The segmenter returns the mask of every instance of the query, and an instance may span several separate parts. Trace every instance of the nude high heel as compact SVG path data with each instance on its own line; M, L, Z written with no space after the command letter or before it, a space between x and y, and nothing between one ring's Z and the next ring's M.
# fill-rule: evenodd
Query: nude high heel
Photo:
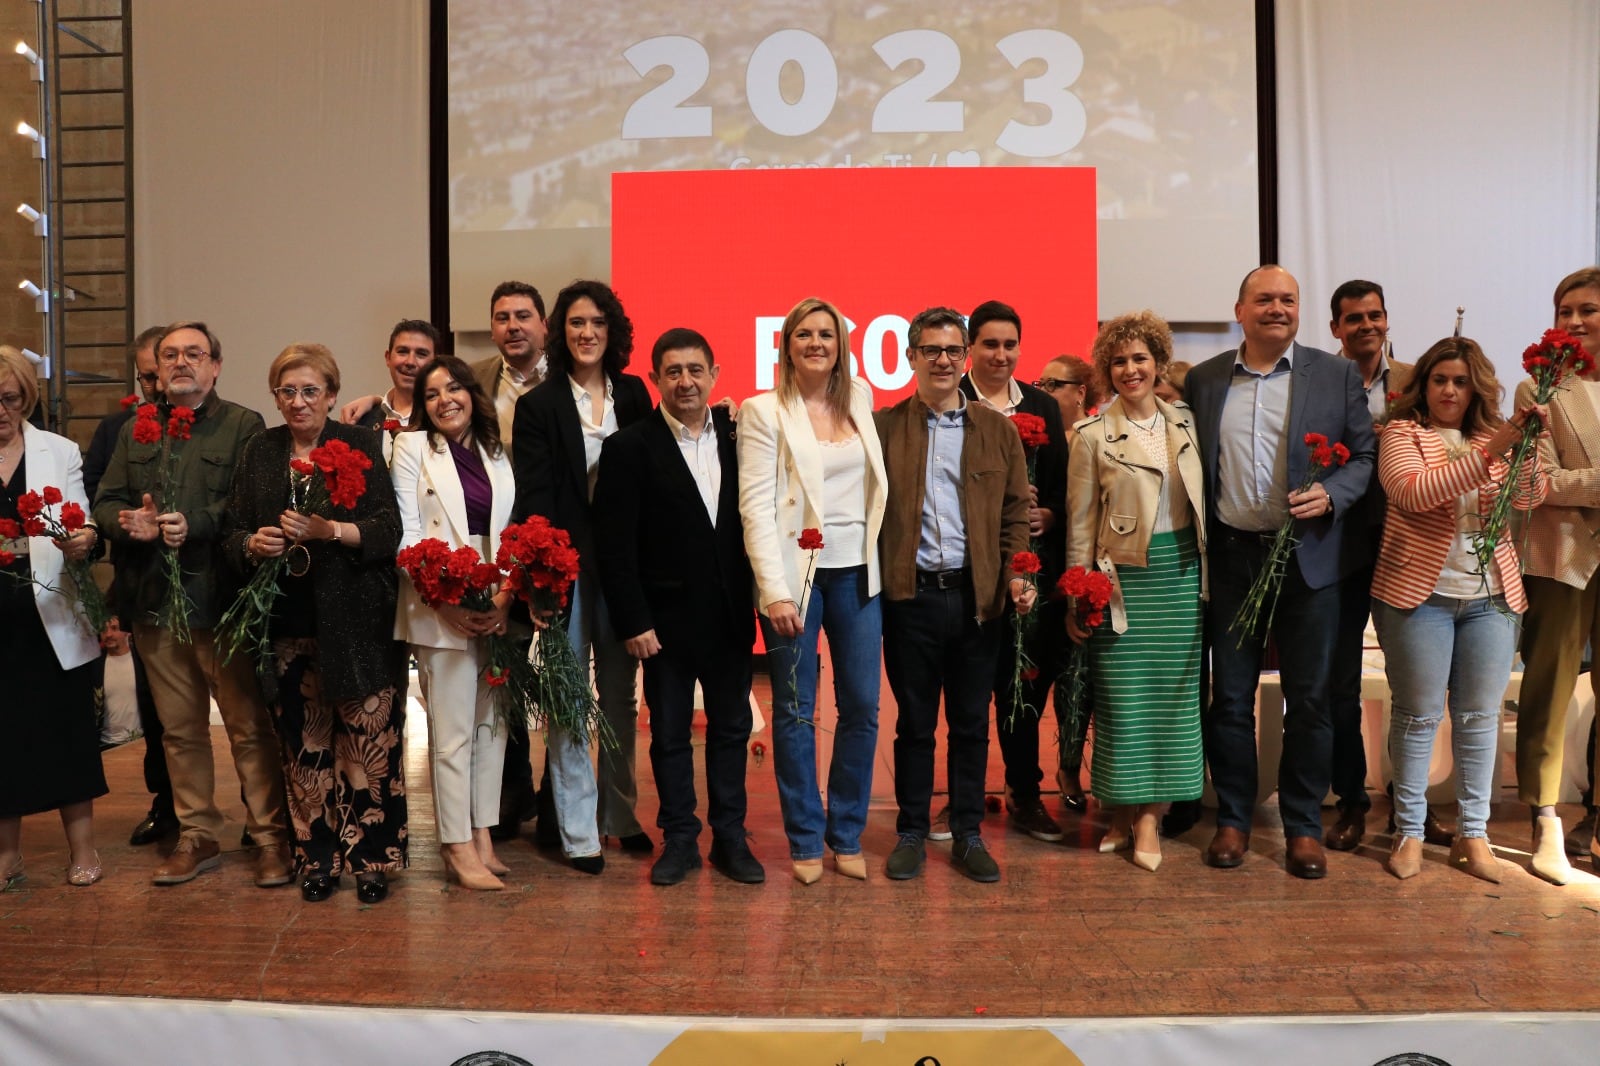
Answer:
M499 878L485 868L478 870L460 868L450 852L446 850L443 854L448 879L466 889L481 891L503 891L506 886Z
M1112 824L1106 835L1099 841L1098 852L1106 854L1127 850L1133 846L1133 840L1131 830L1132 815L1128 807L1118 807L1113 815Z
M1158 869L1162 861L1159 827L1159 814L1156 810L1142 808L1135 822L1133 832L1133 863L1143 869L1153 872Z
M1500 864L1493 854L1488 841L1480 837L1470 838L1458 836L1452 845L1448 861L1451 866L1488 882L1500 884Z
M823 863L820 858L807 860L794 860L792 866L794 878L802 884L807 885L813 884L821 879L823 871Z
M837 872L843 876L854 879L864 881L868 879L867 866L864 856L859 853L851 855L840 855L835 852L834 859Z

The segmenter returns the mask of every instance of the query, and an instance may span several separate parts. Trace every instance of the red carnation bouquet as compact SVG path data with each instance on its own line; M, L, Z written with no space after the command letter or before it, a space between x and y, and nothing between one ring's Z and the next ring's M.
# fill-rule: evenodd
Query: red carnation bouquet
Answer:
M166 419L162 419L160 407L153 402L138 403L131 437L137 444L162 444L157 511L164 514L173 501L172 491L183 442L190 440L196 412L185 406L170 406ZM174 639L182 643L191 642L189 622L191 605L183 584L183 572L178 548L162 545L162 566L166 587L162 604L156 612L156 623L170 631ZM134 397L123 400L124 407Z
M805 602L809 608L809 593L813 585L818 553L826 546L821 529L809 527L802 530L797 540L798 549L809 553L806 576L803 582L800 599L795 606ZM787 642L794 652L790 659L790 666L788 680L788 691L796 703L796 709L798 718L798 697L799 645L804 636L805 620L803 615L800 619L801 636ZM799 719L805 724L816 727L814 712L815 701L813 701L813 714L811 719Z
M1529 416L1508 460L1508 471L1498 487L1480 529L1471 535L1472 549L1486 582L1493 566L1496 547L1509 527L1513 512L1530 491L1529 483L1536 466L1528 460L1535 455L1538 436L1545 428L1537 417ZM1594 362L1576 338L1562 329L1552 329L1545 332L1539 343L1528 347L1523 355L1523 366L1534 382L1534 402L1547 404L1557 391L1569 387L1572 382L1593 370Z
M448 605L485 613L493 609L493 596L505 579L499 567L484 561L476 550L468 545L452 550L445 541L429 537L397 553L397 565L405 572L424 604L435 609ZM497 711L505 720L525 720L536 695L536 676L529 659L513 637L503 633L487 634L489 655L482 679L491 687Z
M580 572L580 559L567 531L553 526L545 517L535 515L502 531L496 562L511 589L527 602L533 617L541 622L558 620L569 601L571 589ZM563 625L543 623L537 631L532 652L536 672L532 685L531 712L539 719L587 740L594 734L604 744L614 747L615 741L602 718L590 684L588 664L579 662Z
M1018 715L1025 711L1038 715L1038 710L1028 704L1023 691L1023 682L1036 679L1040 671L1025 652L1025 641L1036 622L1037 612L1031 610L1025 614L1012 611L1012 624L1014 640L1013 673L1008 728L1014 728ZM1043 567L1038 555L1030 550L1014 554L1009 567L1013 578L1022 577L1030 587L1037 588L1037 576Z
M1030 485L1036 484L1036 468L1039 449L1050 443L1045 418L1025 412L1019 411L1008 417L1018 432L1025 451L1028 481Z
M282 595L281 581L285 571L298 578L310 571L311 559L309 547L297 542L279 556L263 559L222 617L216 629L217 645L225 663L246 646L252 647L259 667L270 661L271 651L270 620L275 601ZM373 461L363 452L336 438L311 450L308 458L290 460L290 509L304 515L326 514L334 507L351 512L366 490L366 473Z
M1067 666L1054 685L1062 765L1077 765L1081 763L1084 729L1080 727L1089 713L1088 645L1069 640ZM1061 576L1055 592L1069 601L1069 610L1073 611L1081 627L1092 631L1104 623L1106 610L1112 598L1113 586L1110 577L1100 570L1074 565Z
M1262 627L1264 613L1264 628L1270 629L1290 557L1299 540L1296 530L1296 519L1290 514L1275 533L1264 562L1229 627L1238 633L1240 647ZM1304 493L1327 472L1345 464L1351 455L1344 443L1330 443L1325 435L1312 432L1304 435L1303 442L1310 450L1307 470L1296 491Z
M18 500L17 507L21 522L0 518L0 542L18 541L25 537L47 537L56 541L67 540L86 526L86 517L82 506L75 502L65 502L62 489L47 485L39 492L31 491L23 493ZM75 600L79 615L97 639L112 615L102 592L92 576L92 564L87 560L65 559L64 571L73 586L72 593L31 576L25 580L49 591ZM10 566L16 559L15 553L0 546L0 566Z

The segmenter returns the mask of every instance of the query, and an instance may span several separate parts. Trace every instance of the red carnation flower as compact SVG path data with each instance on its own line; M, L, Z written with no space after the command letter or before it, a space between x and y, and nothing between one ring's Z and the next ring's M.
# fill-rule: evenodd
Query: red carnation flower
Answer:
M1023 575L1038 574L1042 568L1041 562L1037 554L1029 551L1015 553L1011 561L1011 569L1014 574Z
M74 533L83 528L86 523L86 516L81 506L73 501L63 505L60 514L62 527L70 533Z
M822 549L824 545L823 536L820 530L815 528L807 528L802 531L798 539L798 547L804 551L813 551Z
M141 407L135 421L132 433L133 439L136 443L145 444L153 444L160 441L162 434L161 422L156 417L146 417L145 413L147 409L154 415L154 405L146 405Z
M30 491L22 494L17 503L17 508L19 515L25 522L30 519L38 517L43 512L45 504L43 499L38 492Z
M1048 444L1047 424L1042 417L1024 412L1017 412L1009 417L1017 431L1025 448L1035 448Z
M42 496L43 500L46 505L53 505L61 503L63 499L63 495L60 489L54 486L46 486L42 491Z
M16 521L8 519L0 519L0 538L11 539L19 539L22 535L22 530L20 525Z
M184 406L175 406L171 410L167 425L167 432L170 437L180 440L189 440L195 419L195 413L191 408Z
M121 399L120 405L123 410L127 410L133 408L141 402L141 397L136 394L131 394Z
M1328 439L1324 434L1313 432L1305 434L1304 443L1308 446L1314 448L1328 445Z
M316 471L316 466L307 459L301 458L295 458L290 461L291 469L298 474L305 476L309 476Z
M1347 463L1350 457L1350 453L1349 448L1342 443L1333 444L1332 448L1337 465L1343 466Z
M505 685L509 679L509 672L502 668L490 667L484 671L483 680L491 687L499 687Z
M402 429L402 425L398 419L391 418L385 420L382 424L382 430L386 432L397 433Z

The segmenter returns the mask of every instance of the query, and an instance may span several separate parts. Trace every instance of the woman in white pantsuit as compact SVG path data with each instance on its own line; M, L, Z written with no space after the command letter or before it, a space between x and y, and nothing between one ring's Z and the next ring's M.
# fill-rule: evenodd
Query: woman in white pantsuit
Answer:
M408 642L419 665L419 677L429 720L430 755L438 830L448 874L465 888L496 890L505 888L497 875L509 872L496 856L488 830L497 823L507 732L496 719L491 691L482 677L487 660L487 633L504 631L512 592L498 592L493 610L480 612L452 606L426 607L409 580L401 581L395 636ZM391 469L403 530L401 550L428 538L476 548L486 561L494 560L500 533L509 523L516 490L511 465L500 443L496 413L466 363L452 356L440 356L416 378L412 430L397 435Z

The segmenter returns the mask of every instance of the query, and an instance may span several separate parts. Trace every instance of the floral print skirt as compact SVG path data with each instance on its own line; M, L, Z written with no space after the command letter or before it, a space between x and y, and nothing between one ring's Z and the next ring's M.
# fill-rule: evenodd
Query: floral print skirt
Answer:
M313 639L290 638L274 641L274 663L278 692L272 708L281 745L296 864L299 874L318 873L337 876L344 872L395 871L407 865L407 803L402 769L404 706L394 686L348 701L325 700L320 679L318 643Z

